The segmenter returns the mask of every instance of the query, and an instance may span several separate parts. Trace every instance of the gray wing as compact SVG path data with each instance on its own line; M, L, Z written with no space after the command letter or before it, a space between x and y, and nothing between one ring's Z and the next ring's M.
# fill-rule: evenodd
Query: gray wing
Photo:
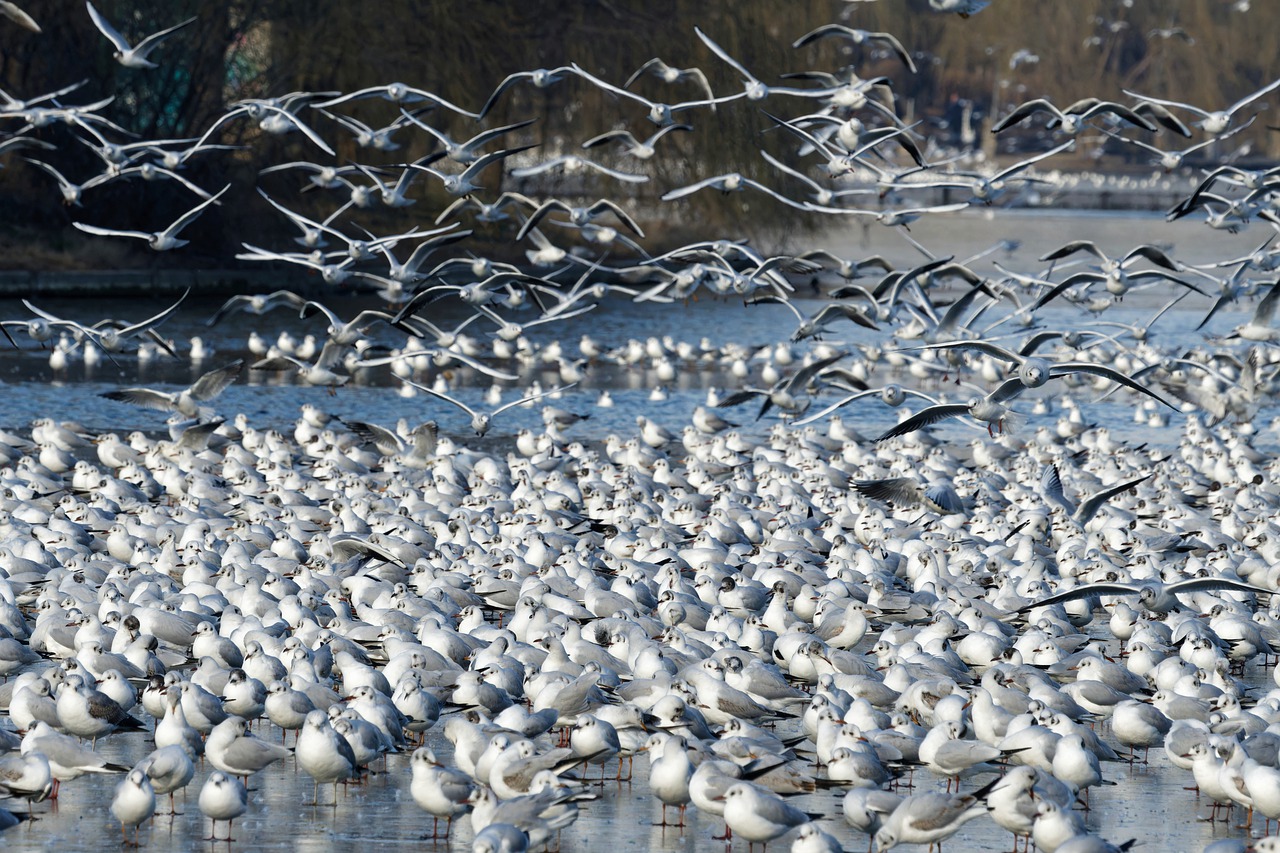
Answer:
M802 388L810 382L820 371L850 355L847 351L840 351L833 355L813 362L797 371L786 383L786 388Z
M1111 583L1098 583L1079 586L1033 603L1021 608L1016 612L1023 613L1035 608L1056 604L1093 596L1106 595L1129 595L1140 594L1143 587L1129 584Z
M1277 301L1280 296L1280 280L1270 286L1270 288L1255 308L1253 323L1258 325L1267 326L1271 325L1275 314Z
M100 395L104 398L156 410L167 411L174 408L176 396L146 388L138 387L105 392Z
M87 9L95 25L104 36L121 52L128 52L132 48L123 37L90 2L86 2Z
M1172 595L1203 591L1232 590L1262 594L1275 595L1276 591L1253 585L1234 579L1218 577L1196 578L1182 580L1164 587L1165 592Z
M966 404L942 404L926 408L888 430L875 439L876 443L911 433L951 417L958 417L968 413L970 407Z
M199 378L191 387L191 393L194 398L202 402L210 400L218 396L237 379L243 367L243 360L237 360L225 366L206 373Z
M1072 362L1070 363L1058 364L1050 366L1050 376L1057 377L1069 373L1085 373L1105 377L1134 390L1147 395L1176 411L1177 407L1164 398L1148 388L1122 373L1106 366L1082 362Z
M1055 464L1050 463L1044 467L1040 479L1040 484L1046 498L1061 507L1069 514L1074 515L1076 507L1065 497L1064 490L1059 471Z
M1154 476L1154 472L1145 476L1109 488L1090 497L1082 503L1074 515L1080 524L1084 524L1092 518L1101 506L1111 498L1132 488Z

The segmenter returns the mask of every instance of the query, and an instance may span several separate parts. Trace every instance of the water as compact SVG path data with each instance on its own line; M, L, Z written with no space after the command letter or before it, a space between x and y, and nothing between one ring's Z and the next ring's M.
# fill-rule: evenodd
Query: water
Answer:
M192 297L162 330L181 345L198 333L217 353L198 366L123 356L87 369L82 362L57 375L48 367L47 352L31 347L0 352L0 373L7 385L0 426L21 430L36 416L78 421L89 430L162 430L164 414L103 400L101 392L131 384L178 388L210 368L247 356L245 341L249 328L269 334L324 334L321 320L302 321L284 310L265 318L240 316L210 330L203 323L220 301ZM369 842L394 849L471 849L468 822L460 820L450 841L422 839L432 823L408 796L408 755L393 756L364 786L340 792L335 806L311 807L312 782L286 762L254 777L249 811L233 828L239 849L310 850L352 849ZM1260 241L1259 234L1225 235L1193 225L1170 227L1157 218L1017 213L968 215L918 223L913 233L934 251L963 257L1000 239L1021 240L1021 247L998 255L1002 263L1024 272L1037 269L1036 257L1071 236L1096 238L1106 251L1120 253L1144 241L1172 242L1176 258L1198 264L1246 253ZM540 326L531 337L543 347L556 337L573 353L582 333L613 347L652 336L712 345L742 344L748 354L788 336L796 323L787 308L702 297L682 305L640 305L609 299L593 312L557 327ZM1196 795L1182 789L1190 777L1171 769L1158 748L1149 767L1105 766L1105 777L1119 785L1096 791L1085 825L1117 843L1138 837L1146 849L1197 849L1212 838L1239 835L1239 830L1199 821ZM425 396L404 400L386 369L360 373L336 392L288 384L288 377L252 373L221 396L215 406L224 416L244 411L256 427L288 428L302 403L310 402L338 416L386 423L436 418L444 432L468 440L467 418L455 409ZM657 381L653 367L597 366L556 405L591 414L591 420L572 429L571 436L589 440L634 433L636 415L644 414L676 431L712 388L737 387L723 362L681 364L664 401L649 399ZM561 840L563 851L621 850L686 851L710 849L721 824L690 809L687 829L653 827L661 807L646 789L647 761L639 759L631 784L608 783ZM4 834L5 850L95 851L118 843L118 828L107 811L116 777L84 777L63 787L59 806L37 805L37 824ZM209 768L200 770L177 817L158 817L142 834L152 849L194 849L209 831L194 802ZM54 314L87 322L109 316L138 320L164 307L166 301L41 299L35 302ZM1164 431L1133 424L1133 398L1118 396L1086 407L1088 415L1124 437L1173 446L1181 425L1178 415ZM847 256L885 252L900 264L920 257L887 229L875 229L863 244L861 231L833 232L813 241ZM1209 301L1194 295L1159 322L1157 341L1189 340ZM853 851L867 842L842 823L839 793L823 792L799 799L799 807L830 816L825 826ZM947 850L1005 850L1010 837L989 821L980 818L947 843ZM1130 296L1106 314L1108 319L1141 324L1167 296L1164 290ZM100 749L109 759L131 765L151 749L143 734L121 734L105 738ZM845 420L861 432L874 433L893 423L897 414L878 403L844 411ZM501 443L522 427L540 428L539 403L502 414L490 435ZM1091 319L1072 306L1059 305L1037 313L1044 328L1078 328ZM459 371L454 378L457 396L475 406L491 381L473 371ZM554 369L538 366L522 369L519 383L506 383L505 401L536 378L546 388L558 383ZM880 341L881 335L842 326L822 343L828 347ZM325 300L342 318L376 304L367 298L343 296ZM1237 304L1216 317L1211 330L1222 334L1243 320L1251 306ZM733 413L753 435L763 434L775 421L752 422L755 407L745 406ZM960 441L971 437L966 427L954 422L937 428L938 433ZM459 308L439 306L441 326L463 319ZM436 729L427 741L446 759L450 748ZM608 410L593 405L602 390L611 392L616 405ZM942 788L925 770L916 772L917 786ZM797 297L797 306L806 314L821 306L818 300ZM7 319L27 316L17 303L0 309ZM1266 688L1270 677L1251 668L1250 679ZM972 392L934 383L932 387L966 397ZM264 723L260 736L278 740L279 731ZM375 339L395 344L397 335L375 330ZM1269 404L1255 422L1263 425L1275 412ZM882 374L875 379L913 382L910 377ZM752 362L753 377L759 377L761 362ZM1027 430L1044 422L1032 415ZM813 343L794 347L799 355Z

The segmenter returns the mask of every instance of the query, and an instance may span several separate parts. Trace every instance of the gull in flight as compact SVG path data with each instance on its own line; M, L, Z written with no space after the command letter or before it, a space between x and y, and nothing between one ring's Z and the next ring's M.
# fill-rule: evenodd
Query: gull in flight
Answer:
M660 127L674 124L674 113L696 107L711 107L747 96L745 91L728 96L699 101L693 101L671 104L653 102L626 89L615 86L589 73L573 62L572 67L577 74L605 91L633 100L647 107L649 120Z
M198 18L192 17L174 26L148 36L133 47L90 2L86 0L86 7L96 27L115 46L113 56L123 66L133 68L154 68L159 66L147 59L150 52L169 36L195 22Z
M888 32L875 32L852 28L833 23L818 27L795 41L791 47L798 48L824 37L833 36L841 36L858 45L880 43L888 46L904 63L911 73L916 73L917 69L910 55L904 48L899 40Z
M562 79L565 74L573 70L567 66L562 66L552 69L541 68L530 71L515 72L507 76L493 91L480 111L476 119L481 119L489 112L503 92L515 84L526 80L539 89L545 89Z
M681 69L670 66L657 56L646 62L635 71L622 86L628 90L638 78L647 71L669 84L685 81L693 81L706 93L708 100L714 100L714 95L704 73L700 68L694 67Z
M1153 132L1158 130L1157 126L1142 115L1123 105L1094 98L1085 98L1061 109L1044 99L1035 99L1024 103L992 126L992 133L998 133L1020 122L1038 112L1047 112L1053 115L1048 125L1051 129L1059 126L1064 133L1075 135L1084 129L1086 120L1102 113L1110 113L1145 130Z
M1141 95L1125 90L1126 95L1144 101L1164 106L1177 107L1187 110L1203 117L1197 124L1207 133L1217 136L1223 134L1229 127L1234 113L1262 97L1280 88L1280 78L1239 100L1224 110L1210 111L1178 101L1160 99Z
M490 428L493 418L507 410L543 397L561 392L578 384L572 383L529 395L507 403L490 412L478 412L460 401L448 395L412 381L405 378L407 384L417 389L454 405L471 417L471 427L475 430L477 437L483 437Z
M213 413L208 407L201 405L214 399L235 381L243 368L243 361L237 360L227 365L204 374L188 387L176 393L170 393L143 387L129 388L102 393L103 398L164 411L174 411L189 417L209 417Z
M656 152L656 143L663 136L672 131L689 131L693 129L691 125L683 124L669 124L661 128L645 140L641 141L628 131L624 129L609 131L585 141L582 145L582 149L589 149L613 141L621 142L626 154L641 160L647 160L652 158Z
M1050 380L1074 374L1086 374L1104 377L1151 397L1176 411L1177 407L1153 391L1120 372L1108 366L1086 362L1073 362L1057 363L1031 355L1027 352L1016 353L983 340L964 340L925 345L922 349L962 349L978 351L995 359L1016 365L1016 375L1006 383L1016 382L1025 388L1039 388ZM1010 397L1014 396L1022 390L1012 387Z
M73 222L74 227L87 233L103 236L118 236L131 237L145 240L154 251L167 251L187 245L189 241L178 239L177 235L200 216L206 208L215 203L232 186L228 183L221 191L190 210L163 230L158 232L145 232L104 228L79 222Z
M1116 596L1137 595L1143 608L1154 613L1166 614L1171 611L1184 609L1176 597L1181 594L1225 590L1271 595L1275 595L1276 591L1252 585L1240 580L1224 577L1207 577L1203 578L1190 578L1167 584L1153 580L1130 583L1106 582L1081 585L1025 606L1016 612L1023 613L1037 608L1093 596L1106 595Z

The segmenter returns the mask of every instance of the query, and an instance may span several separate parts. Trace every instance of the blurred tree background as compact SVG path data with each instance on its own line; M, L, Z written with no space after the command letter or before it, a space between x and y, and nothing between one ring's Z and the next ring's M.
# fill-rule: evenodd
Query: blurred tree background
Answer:
M1125 101L1124 89L1218 109L1280 76L1280 3L1234 0L999 0L968 20L932 12L926 0L847 2L836 0L730 0L714 4L684 0L582 0L575 2L468 0L366 4L311 0L99 0L97 6L131 42L193 16L198 20L153 52L154 70L118 66L80 0L21 0L44 30L37 35L7 24L0 28L0 88L19 101L87 80L58 103L76 106L115 96L99 113L140 138L198 138L239 99L309 91L347 92L398 81L430 91L467 110L477 111L508 73L577 64L617 86L655 55L676 67L700 67L718 96L742 91L741 75L713 55L693 33L697 25L765 83L786 85L785 73L853 67L861 77L890 77L898 114L928 136L950 144L960 138L954 103L969 103L979 145L986 136L982 121L1032 97L1046 97L1061 106L1088 95ZM508 90L481 124L441 107L419 118L459 140L486 128L535 117L535 124L488 147L540 144L518 162L522 166L568 152L652 177L647 184L625 184L594 174L518 182L496 166L482 174L483 197L491 202L503 188L583 199L613 197L657 230L666 225L687 238L803 228L815 221L756 193L743 193L729 206L715 193L697 193L678 205L658 205L661 192L705 177L736 170L802 199L805 191L761 160L760 148L800 166L793 139L785 139L761 110L792 117L817 110L818 101L779 96L690 113L694 132L666 136L655 159L642 163L604 147L582 152L580 142L611 129L626 128L642 139L654 131L642 104L617 98L570 74L545 90L522 81ZM297 112L337 151L331 159L298 134L268 135L246 117L223 123L211 140L244 147L236 151L204 154L186 163L183 176L211 191L233 184L222 205L185 233L194 243L167 263L225 262L244 239L280 248L298 233L252 191L259 184L287 205L322 220L345 196L308 191L301 171L257 176L260 168L296 160L384 165L412 162L433 150L434 142L412 126L397 132L398 151L360 149L351 133L314 109ZM82 235L68 227L72 220L149 230L162 227L195 203L194 196L162 181L117 181L85 193L82 208L64 208L50 176L21 160L24 155L47 161L74 181L87 180L105 167L81 130L57 123L28 132L58 149L9 151L0 157L0 230L21 236L4 242L4 267L26 264L17 246L46 245L45 263L103 263ZM359 211L358 224L376 233L430 226L450 200L433 179L419 178L411 191L415 206ZM892 53L831 37L797 49L791 43L818 25L834 23L897 35L920 68L913 76ZM1258 157L1277 156L1276 117L1263 116L1231 141ZM376 129L401 117L398 105L374 97L333 108ZM650 99L672 103L701 97L697 86L645 76L631 88ZM1051 144L1041 120L1009 141L1021 151L1044 150ZM510 231L478 224L479 234L509 244ZM0 134L18 131L22 120L0 117ZM106 138L119 144L132 139L100 127ZM1181 141L1165 133L1155 143L1179 148ZM1119 157L1089 167L1122 167Z

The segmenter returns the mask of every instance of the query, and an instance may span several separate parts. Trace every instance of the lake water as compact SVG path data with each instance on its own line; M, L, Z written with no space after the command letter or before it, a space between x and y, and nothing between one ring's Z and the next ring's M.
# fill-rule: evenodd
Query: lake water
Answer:
M212 367L243 357L249 328L268 334L323 335L321 320L301 321L284 310L265 318L239 316L212 329L203 325L221 300L192 297L162 330L180 346L197 333L217 352L199 365L122 357L88 368L80 361L57 374L48 367L48 353L25 342L21 351L0 350L0 374L6 384L0 426L21 430L37 416L77 421L91 431L163 430L163 414L103 400L99 393L129 385L181 386ZM421 839L432 823L408 796L408 755L399 755L367 783L341 794L335 807L308 807L312 782L287 762L253 778L250 809L234 829L238 849L345 850L376 843L379 849L470 849L468 821L460 820L450 841ZM1121 254L1141 242L1169 243L1174 256L1185 263L1205 263L1245 254L1263 240L1265 229L1229 236L1190 222L1169 226L1159 217L983 211L914 224L913 235L937 254L963 257L1002 240L1018 240L1018 247L992 256L1013 269L1030 273L1040 268L1035 258L1071 238L1094 238L1108 253ZM705 337L714 348L737 342L749 353L786 338L796 323L787 308L703 297L686 303L637 305L623 299L608 300L592 313L531 335L542 346L557 337L572 356L583 333L611 347L662 336L696 344ZM1106 766L1104 774L1118 786L1097 791L1085 825L1116 843L1137 837L1145 850L1198 849L1214 837L1239 836L1238 829L1202 822L1196 795L1182 789L1189 776L1170 769L1161 750L1153 750L1150 767ZM468 419L455 409L423 395L404 400L385 368L362 374L332 395L326 389L294 386L285 378L252 373L221 396L215 406L226 417L243 411L256 427L287 427L302 403L312 403L338 416L380 422L438 420L443 431L466 443ZM677 431L712 388L736 388L727 364L680 365L663 401L650 398L659 381L652 364L637 367L600 365L555 405L592 415L569 435L595 441L610 433L631 436L639 413ZM720 846L709 839L722 825L691 810L684 831L653 826L661 808L647 790L645 761L640 760L630 785L609 784L561 839L561 851L695 851ZM59 805L38 804L36 824L4 833L4 850L95 851L119 843L118 827L107 811L116 779L85 777L64 786ZM158 817L143 833L151 849L188 849L200 846L209 829L194 802L208 768L199 772L179 818ZM165 306L165 300L39 299L35 302L53 314L87 322L110 316L136 321ZM887 228L823 234L812 243L854 258L879 251L904 264L921 257ZM1177 415L1164 432L1133 424L1133 400L1118 397L1087 408L1087 415L1125 437L1173 446L1182 425ZM1156 339L1172 347L1190 339L1209 302L1195 295L1159 322ZM797 802L804 809L830 815L827 827L854 851L867 843L841 820L840 794L818 793ZM1005 850L1010 836L986 820L977 820L946 844L948 850ZM121 734L105 738L99 749L112 760L131 765L151 749L143 734ZM1107 319L1141 324L1168 295L1135 294L1107 313ZM878 404L844 411L845 421L866 434L893 424L896 413ZM491 437L503 441L521 427L540 428L540 402L530 409L516 408L497 419ZM1038 313L1044 328L1079 328L1088 315L1062 303ZM461 371L455 394L476 406L491 382L473 371ZM506 400L535 378L548 388L559 381L554 369L522 369L520 383L507 383ZM377 304L366 297L337 296L324 300L343 318ZM1211 329L1221 334L1242 321L1252 304L1232 306L1215 319ZM839 328L823 344L870 343L878 335ZM775 421L752 422L754 407L734 411L751 434L762 435ZM442 326L466 316L443 303L435 318ZM968 439L968 429L955 423L937 428L941 434ZM16 302L0 308L6 319L26 318L27 312ZM428 740L444 758L450 749L436 729ZM941 782L918 770L916 784L941 788ZM616 405L599 409L594 401L607 389ZM820 308L818 299L796 299L802 312ZM1270 402L1255 421L1262 428L1275 412ZM912 378L884 373L875 378L912 383ZM1253 682L1268 685L1269 677L1251 669ZM279 731L264 725L262 737L279 739ZM986 258L974 268L994 274ZM758 378L763 363L752 361L752 375ZM374 332L390 344L396 335Z

